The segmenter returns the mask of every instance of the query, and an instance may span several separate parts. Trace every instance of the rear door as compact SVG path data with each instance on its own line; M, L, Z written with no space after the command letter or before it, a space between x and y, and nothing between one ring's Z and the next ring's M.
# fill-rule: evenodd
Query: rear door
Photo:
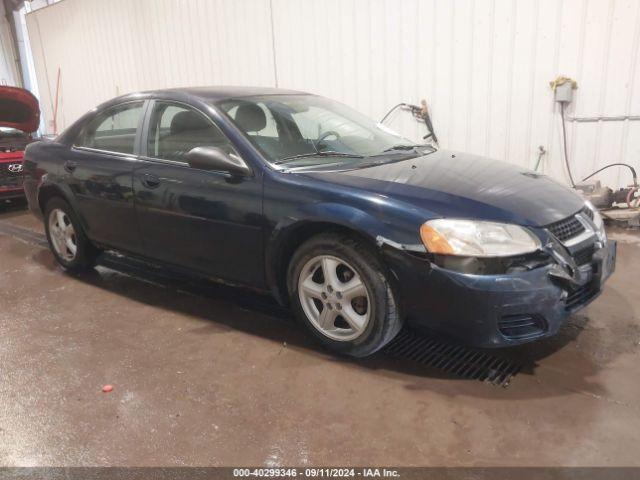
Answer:
M138 163L139 143L145 101L135 101L117 105L99 113L86 124L71 148L63 167L65 180L72 190L77 199L80 213L85 222L88 234L91 239L101 244L128 251L138 252L142 249L133 200L132 178L134 167Z
M208 116L188 105L155 100L148 108L148 123L141 144L144 155L135 171L133 185L140 228L145 250L149 256L174 264L187 267L212 276L254 286L263 286L264 280L262 221L262 178L256 175L245 178L232 178L226 173L193 169L186 163L185 156L190 150L199 146L217 146L232 155L238 155L233 145Z

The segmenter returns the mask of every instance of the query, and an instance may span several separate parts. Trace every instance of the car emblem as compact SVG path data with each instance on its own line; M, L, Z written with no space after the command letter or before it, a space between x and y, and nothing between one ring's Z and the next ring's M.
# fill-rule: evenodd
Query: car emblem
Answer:
M23 169L23 164L17 163L16 164L12 164L8 165L8 170L13 173L18 173L22 171Z

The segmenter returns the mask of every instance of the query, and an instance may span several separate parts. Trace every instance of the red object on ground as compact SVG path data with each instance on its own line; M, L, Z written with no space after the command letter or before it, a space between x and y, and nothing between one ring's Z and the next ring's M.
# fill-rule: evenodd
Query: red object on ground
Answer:
M101 392L108 393L112 391L114 387L111 385L104 385Z

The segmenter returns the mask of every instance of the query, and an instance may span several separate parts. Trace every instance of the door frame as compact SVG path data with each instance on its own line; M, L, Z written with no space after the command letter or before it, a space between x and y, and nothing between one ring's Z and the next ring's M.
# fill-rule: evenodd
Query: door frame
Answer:
M118 161L123 162L129 166L130 174L128 185L133 195L133 174L140 163L139 148L143 124L148 107L148 99L130 99L97 111L85 120L77 132L73 141L68 147L71 153L88 161L95 160L102 162ZM77 140L83 135L88 124L93 121L100 115L130 104L141 104L141 110L136 127L133 146L133 153L127 153L76 145ZM114 248L139 254L142 243L139 227L136 221L135 230L138 239L134 245L118 245L100 238L94 239L94 222L85 215L82 206L82 193L80 196L72 190L77 206L76 212L80 217L87 234L92 240L106 247ZM132 198L131 203L132 215L137 215L135 211L135 199ZM61 174L73 176L75 174L65 172Z
M148 136L151 118L156 103L162 103L187 108L195 111L201 115L211 123L229 143L233 148L237 156L247 165L250 170L250 174L245 177L250 180L256 176L255 167L249 162L238 152L238 148L236 144L215 121L212 117L196 106L182 101L164 99L160 98L153 98L148 100L143 112L144 118L142 124L139 138L137 138L137 143L138 158L141 160L177 166L182 166L186 168L191 168L187 162L159 158L148 155ZM227 172L223 172L211 170L198 170L205 174L216 175L231 179L232 175Z
M191 167L187 162L153 157L148 155L148 137L153 110L157 103L173 105L196 111L212 124L233 148L235 154L239 156L251 170L250 174L238 181L258 184L258 188L260 192L259 207L260 214L263 219L263 197L261 184L264 178L259 169L251 162L246 160L239 150L237 143L229 137L213 117L197 106L183 101L155 97L148 100L144 113L144 119L137 147L138 157L138 165L134 169L132 179L133 198L136 215L142 215L144 209L139 202L136 187L139 181L136 176L138 171L144 169L150 164L194 171L196 175L201 175L204 179L208 177L233 183L237 183L233 175L227 172L211 170L202 170ZM236 280L230 278L216 277L230 282L249 286L255 288L262 288L267 289L264 257L265 253L265 246L264 225L260 224L259 228L260 232L260 245L259 249L261 260L257 266L260 270L260 280L255 283ZM196 270L192 267L173 263L169 263L165 260L157 259L176 268L212 278L208 272ZM142 223L139 216L138 225L142 244L145 245L145 237Z

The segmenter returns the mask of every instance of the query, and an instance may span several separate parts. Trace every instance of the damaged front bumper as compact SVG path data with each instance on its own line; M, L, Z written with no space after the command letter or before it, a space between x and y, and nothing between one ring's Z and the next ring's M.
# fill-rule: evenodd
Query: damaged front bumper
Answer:
M568 316L594 300L602 290L605 281L615 269L616 253L616 242L609 240L605 245L595 251L589 263L578 267L572 262L556 262L528 271L496 275L472 275L444 269L406 252L388 252L388 260L401 285L402 304L412 325L444 333L475 347L498 347L516 345L556 334Z

